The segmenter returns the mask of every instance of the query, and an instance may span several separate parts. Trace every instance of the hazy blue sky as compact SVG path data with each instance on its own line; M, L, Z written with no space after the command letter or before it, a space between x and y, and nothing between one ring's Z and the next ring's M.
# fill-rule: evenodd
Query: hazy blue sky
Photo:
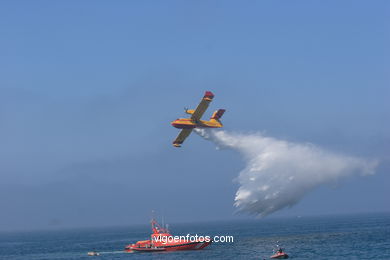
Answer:
M246 133L261 131L271 136L299 142L311 142L337 152L381 160L377 174L371 177L346 179L336 187L324 187L315 191L295 207L275 215L303 215L389 211L390 131L390 51L390 5L388 1L0 1L0 230L32 228L109 225L118 225L148 222L151 208L163 213L169 222L228 219L237 218L232 205L237 185L233 180L245 164L233 151L217 151L214 145L193 134L180 150L170 146L179 131L171 127L169 122L183 115L183 106L195 107L205 90L212 90L216 96L205 118L216 108L227 108L223 121L227 130Z

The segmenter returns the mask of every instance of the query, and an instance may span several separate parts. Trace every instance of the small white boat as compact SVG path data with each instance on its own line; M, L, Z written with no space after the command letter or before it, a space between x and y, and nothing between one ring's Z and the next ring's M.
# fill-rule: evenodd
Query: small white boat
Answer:
M93 251L89 252L86 254L89 256L99 256L100 254L100 253Z

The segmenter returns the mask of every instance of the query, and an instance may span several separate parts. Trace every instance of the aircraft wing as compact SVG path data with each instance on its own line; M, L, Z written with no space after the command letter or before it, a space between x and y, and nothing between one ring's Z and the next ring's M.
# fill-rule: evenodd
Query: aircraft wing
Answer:
M182 129L181 131L174 141L173 144L176 147L180 147L181 145L188 136L189 136L193 129L192 128L190 129Z
M214 94L210 91L206 91L204 96L199 104L195 110L191 117L191 119L195 121L199 121L207 109L214 96Z

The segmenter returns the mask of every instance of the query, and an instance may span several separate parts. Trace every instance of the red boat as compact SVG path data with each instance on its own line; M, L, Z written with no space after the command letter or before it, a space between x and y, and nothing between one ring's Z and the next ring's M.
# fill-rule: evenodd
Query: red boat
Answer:
M286 259L290 257L284 252L283 252L282 248L279 248L275 254L270 257L272 259Z
M151 222L152 230L151 239L147 240L139 241L134 244L130 244L125 247L125 252L151 252L166 251L189 250L198 250L202 249L211 244L211 239L207 239L203 237L196 237L196 239L190 239L195 237L183 236L172 236L167 228L162 227L153 219Z

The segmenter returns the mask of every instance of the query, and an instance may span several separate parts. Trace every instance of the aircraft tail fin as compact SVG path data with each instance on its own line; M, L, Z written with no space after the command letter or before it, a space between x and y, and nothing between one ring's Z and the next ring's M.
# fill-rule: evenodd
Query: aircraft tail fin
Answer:
M219 120L223 115L226 110L224 109L220 109L216 111L215 111L210 119Z

